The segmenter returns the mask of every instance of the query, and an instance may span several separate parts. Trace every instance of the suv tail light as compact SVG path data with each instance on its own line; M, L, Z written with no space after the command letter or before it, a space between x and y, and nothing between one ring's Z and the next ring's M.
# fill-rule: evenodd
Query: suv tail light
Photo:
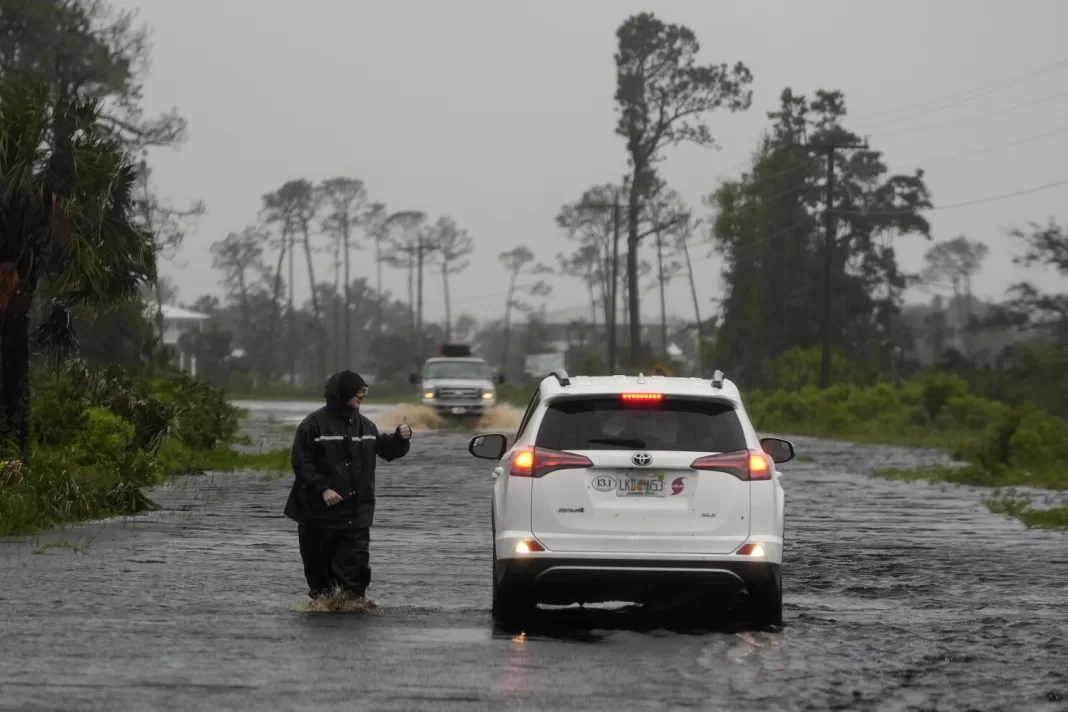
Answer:
M763 480L771 480L771 469L767 456L760 451L743 451L706 456L695 460L691 465L692 469L704 471L717 471L727 473L744 481Z
M592 467L593 463L587 458L580 455L541 448L527 448L516 451L511 458L510 475L524 477L541 477L551 472L563 469L586 468Z

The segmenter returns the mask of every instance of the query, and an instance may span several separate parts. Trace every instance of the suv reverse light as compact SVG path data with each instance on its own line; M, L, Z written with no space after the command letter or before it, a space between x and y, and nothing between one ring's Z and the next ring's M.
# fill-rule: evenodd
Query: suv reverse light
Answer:
M580 455L541 448L530 448L520 450L514 453L511 459L510 474L514 476L525 477L541 477L551 472L564 469L588 468L594 465L588 458Z
M743 556L760 557L764 556L764 550L761 544L757 543L748 543L739 548L735 553L738 555Z
M696 459L691 465L692 469L703 471L713 471L724 472L744 481L765 480L771 479L771 469L767 457L762 452L749 450L708 456Z
M515 553L520 554L527 554L533 552L541 552L546 550L539 542L531 539L519 541L516 545Z

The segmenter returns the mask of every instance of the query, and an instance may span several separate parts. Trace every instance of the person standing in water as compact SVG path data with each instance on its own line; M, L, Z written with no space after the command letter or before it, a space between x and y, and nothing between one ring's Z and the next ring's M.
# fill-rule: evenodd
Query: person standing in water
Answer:
M307 416L297 428L290 456L295 477L284 511L285 516L297 522L299 546L310 597L316 599L338 591L355 598L363 598L370 582L369 545L375 507L375 478L376 456L389 461L405 456L410 448L411 429L405 422L392 433L380 434L376 426L358 411L367 393L367 384L357 373L347 370L332 375L325 384L326 405Z

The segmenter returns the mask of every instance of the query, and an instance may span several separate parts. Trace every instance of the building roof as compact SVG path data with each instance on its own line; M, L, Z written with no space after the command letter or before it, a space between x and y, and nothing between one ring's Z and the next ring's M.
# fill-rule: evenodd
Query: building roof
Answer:
M542 309L529 314L523 314L520 323L530 323L531 318L535 319L544 324L567 324L574 321L580 321L591 322L591 307L587 304L574 306L550 311ZM642 315L642 324L659 324L659 316ZM625 305L622 305L616 319L621 327L626 322ZM598 307L597 318L598 323L603 322L604 316L603 311Z
M179 307L165 304L161 309L164 319L199 320L207 320L211 318L209 315L193 311ZM155 305L150 305L151 310L155 310Z

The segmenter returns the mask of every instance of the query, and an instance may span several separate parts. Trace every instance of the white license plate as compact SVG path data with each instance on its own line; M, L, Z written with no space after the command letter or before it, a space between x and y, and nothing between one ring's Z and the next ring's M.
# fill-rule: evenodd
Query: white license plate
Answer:
M451 410L452 414L457 415L461 415L467 413L467 408L463 407L453 407Z
M663 475L639 476L626 476L620 476L617 491L617 496L630 497L665 497L667 493L667 486Z

